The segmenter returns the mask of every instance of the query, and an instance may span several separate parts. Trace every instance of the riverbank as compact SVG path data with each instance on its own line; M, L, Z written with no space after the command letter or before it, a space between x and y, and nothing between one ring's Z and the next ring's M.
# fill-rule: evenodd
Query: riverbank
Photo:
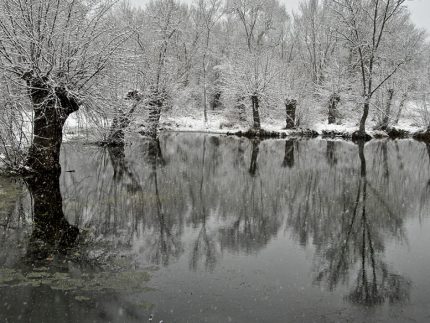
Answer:
M318 123L313 126L305 127L298 127L294 129L285 129L285 125L279 122L262 123L261 129L257 130L251 128L249 124L234 124L225 119L215 118L206 123L191 117L173 119L169 118L162 119L160 126L160 131L175 132L191 132L206 133L242 137L267 139L272 138L276 139L297 138L314 138L321 137L327 139L336 139L353 140L353 135L358 129L358 125L352 123L348 123L336 125L324 123ZM398 139L413 139L430 142L430 133L421 127L407 124L407 122L400 123L385 130L374 130L375 125L370 122L367 133L371 139L381 139L385 138Z
M253 130L250 123L244 122L231 121L221 113L211 112L209 115L208 122L203 122L203 116L190 114L182 117L174 116L167 114L161 117L159 129L159 132L190 132L264 139L311 138L321 137L327 139L336 139L353 140L353 135L358 129L358 124L350 121L345 121L340 124L328 124L327 121L317 121L313 124L309 124L293 129L285 130L285 121L281 120L271 120L263 121L261 125L261 130ZM416 139L422 141L430 142L430 134L417 124L413 118L405 117L395 126L391 126L386 131L376 130L376 123L370 120L367 126L367 133L370 139L381 139L385 138L398 139ZM64 129L64 141L70 141L83 140L87 142L99 142L106 132L105 127L108 129L108 125L102 126L94 124L82 117L71 116L68 121ZM136 118L126 133L129 137L145 133L145 120L142 118Z

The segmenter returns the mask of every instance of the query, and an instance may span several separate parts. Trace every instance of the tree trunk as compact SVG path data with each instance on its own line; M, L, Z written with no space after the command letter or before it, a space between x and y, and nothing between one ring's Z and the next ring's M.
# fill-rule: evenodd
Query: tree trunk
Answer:
M392 98L393 100L394 91L393 89L389 89L388 92L388 96L385 110L382 122L380 129L383 130L387 130L387 129L389 125L389 120L391 112Z
M206 85L205 83L204 88L203 100L204 110L204 119L205 125L206 125L208 121L207 108L207 92ZM206 84L206 81L205 82Z
M370 98L366 97L365 100L363 107L363 112L362 117L360 121L359 131L358 133L360 136L365 137L366 133L366 123L369 113L370 102Z
M409 95L405 92L402 96L399 107L394 124L396 125L398 124L403 110L407 100L408 96Z
M206 125L208 121L207 110L207 93L206 74L206 67L205 58L206 54L204 55L203 64L203 101L204 119L205 125Z
M260 117L259 112L259 99L257 95L255 94L251 96L252 103L253 121L253 128L256 129L261 129Z
M244 123L248 122L247 121L246 112L246 107L244 103L244 99L246 98L241 97L237 99L236 104L236 108L238 111L239 118L239 122Z
M285 100L286 112L286 129L292 129L295 127L296 111L297 104L297 100L293 99L287 99Z
M127 122L125 114L122 110L118 110L117 115L114 117L106 143L107 146L123 146L124 144L125 135L124 130L126 126L129 122Z
M124 146L125 142L124 143L125 135L125 129L130 125L132 116L142 98L137 91L130 91L127 96L126 100L132 100L134 101L129 111L126 113L123 112L122 109L118 109L117 113L113 120L109 134L105 144L111 147L120 146Z
M162 98L156 93L153 98L149 103L149 112L148 125L149 129L148 131L148 135L153 138L156 138L160 120L162 107L163 107L163 98Z
M330 98L329 107L328 120L328 124L334 124L336 123L337 109L337 105L340 101L340 97L337 93L333 93Z
M68 116L79 109L79 106L75 99L71 98L64 87L51 88L46 83L46 79L35 78L27 81L34 112L33 131L34 136L32 144L30 148L26 164L33 171L46 174L50 172L57 173L61 173L60 160L59 162L63 127Z
M212 98L211 103L211 108L212 110L216 110L221 104L221 92L220 90L216 90L215 93Z

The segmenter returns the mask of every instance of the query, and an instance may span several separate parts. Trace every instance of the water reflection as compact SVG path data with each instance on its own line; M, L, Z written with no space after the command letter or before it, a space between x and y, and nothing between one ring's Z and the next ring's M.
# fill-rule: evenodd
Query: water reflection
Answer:
M262 141L187 134L170 134L161 136L159 141L140 141L118 149L66 144L62 152L62 166L64 171L61 176L27 180L33 207L28 207L29 201L20 197L12 207L1 204L1 212L18 215L18 209L33 227L30 235L22 239L27 246L22 258L31 263L52 258L53 253L66 253L72 245L75 252L83 253L77 241L79 230L86 232L86 253L108 261L112 255L124 259L136 270L153 265L173 271L179 276L191 273L188 289L195 294L202 288L193 285L195 279L206 273L221 285L225 294L230 282L222 282L229 266L246 256L247 262L244 271L257 269L260 258L270 263L258 280L282 282L281 271L294 263L311 289L317 286L335 295L338 289L346 301L367 306L407 303L411 296L412 279L386 260L386 248L394 241L400 245L407 243L406 225L411 219L424 218L429 207L430 147L411 141L381 141L355 144L335 141ZM295 254L284 255L283 248L272 251L280 242L286 250L298 246L313 255L303 265ZM14 230L9 228L2 236L10 236ZM271 262L278 271L271 273ZM241 279L237 273L230 280ZM288 290L287 295L293 295L295 290ZM173 278L167 275L161 281ZM277 310L283 312L280 304Z
M159 265L161 264L165 266L169 265L171 258L176 259L179 257L182 252L182 245L178 231L174 229L175 224L172 220L173 216L172 215L174 210L170 210L166 212L162 198L160 195L160 185L158 176L159 167L162 167L165 163L162 154L159 141L157 140L147 142L146 152L149 164L151 168L149 178L153 183L155 202L155 218L154 225L155 229L152 233L152 244L146 247L150 250L150 261L155 264Z
M337 143L334 141L327 141L326 145L326 157L327 161L330 166L334 166L337 164L336 145Z
M133 192L109 192L108 197L117 201L114 205L93 203L98 198L90 199L89 205L81 205L82 211L90 207L93 211L88 220L97 220L97 214L107 214L112 219L123 216L128 218L128 227L114 221L116 227L131 231L126 235L144 245L141 249L146 262L166 266L180 258L186 250L185 241L189 242L189 267L196 271L201 263L205 269L212 270L222 258L223 250L248 254L260 251L282 231L283 223L304 247L311 241L317 250L316 256L325 268L316 270L316 282L326 281L331 290L340 282L346 282L351 270L361 261L361 287L374 293L376 272L386 267L375 259L384 252L384 241L388 236L403 241L403 219L407 216L403 202L414 195L402 190L400 177L390 180L390 168L404 167L397 142L376 142L371 147L371 179L368 178L364 144L353 146L335 142L302 142L298 141L274 142L246 141L227 138L221 140L216 137L171 135L162 138L162 142L147 142L133 146L128 153L128 162L112 160L111 164L86 165L91 168L106 167L96 172L108 175L112 166L116 189L121 182L132 183ZM279 154L279 145L285 145L282 165L277 167L273 155ZM317 157L324 145L327 167ZM363 276L363 272L372 273L372 284ZM127 173L127 179L118 180L118 174ZM251 152L246 163L246 148ZM412 172L398 175L413 177ZM297 167L293 172L282 169ZM81 189L91 191L82 184ZM120 172L117 165L123 165ZM415 182L419 178L409 178ZM384 277L394 275L380 274ZM65 183L66 193L69 186ZM110 180L106 175L103 180ZM115 233L122 235L122 230Z
M75 226L69 224L64 215L62 205L63 207L59 181L60 174L50 173L43 176L37 175L26 178L26 182L33 202L33 229L28 243L27 252L23 260L33 265L40 262L43 262L54 257L54 253L63 255L74 246L79 234L79 229Z
M294 158L295 144L295 140L287 140L285 143L285 151L284 158L282 163L282 167L287 167L291 168L294 167L294 163L295 159Z
M69 223L63 212L63 201L60 189L60 174L56 172L42 175L38 174L16 181L5 179L0 180L0 196L8 201L7 214L1 214L0 284L0 322L30 321L41 322L79 321L98 322L106 321L117 322L125 320L129 322L140 322L150 314L122 297L123 293L127 295L133 292L145 292L150 276L149 270L138 268L130 269L129 259L123 257L121 264L111 248L104 254L99 252L101 247L106 247L103 243L89 236L83 238L78 227ZM128 173L122 170L113 176L118 182L122 177L116 175ZM112 161L112 165L119 165L118 161ZM12 203L12 196L19 197ZM114 311L109 307L113 304Z
M430 160L430 143L426 143L427 152L429 160ZM429 178L428 185L429 190L430 188L430 180Z
M395 203L386 198L374 189L367 176L367 168L364 150L364 143L359 143L360 175L353 185L357 186L355 199L353 189L344 190L349 196L344 195L343 208L339 222L334 222L333 231L338 227L342 228L337 235L331 237L318 245L318 254L321 264L317 271L316 282L326 281L331 291L340 283L348 282L351 273L356 277L354 285L347 298L351 302L368 306L382 304L387 298L391 303L407 301L410 291L410 282L402 276L391 273L388 267L383 261L385 235L389 234L397 240L404 240L403 227L403 221L404 215L400 212L394 211ZM387 163L387 144L383 143L380 147L383 153L383 175L381 179L386 186L389 177Z

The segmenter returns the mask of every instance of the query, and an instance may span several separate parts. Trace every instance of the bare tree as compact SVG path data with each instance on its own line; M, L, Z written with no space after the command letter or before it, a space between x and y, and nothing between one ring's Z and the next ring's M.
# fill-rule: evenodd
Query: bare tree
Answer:
M324 70L332 57L337 47L338 38L337 35L337 23L333 18L332 13L329 9L328 1L324 0L307 0L300 3L299 10L299 14L294 16L294 31L297 36L297 45L303 68L308 70L311 80L314 85L320 85L324 80Z
M154 138L157 135L162 109L169 105L169 100L172 96L175 88L181 77L179 69L178 58L175 54L180 52L178 48L182 32L183 25L188 19L188 12L186 7L173 0L163 0L159 1L151 1L142 13L143 17L136 29L138 45L140 49L140 53L141 65L139 69L143 77L140 86L144 93L149 114L146 124L147 130L144 132Z
M222 17L223 13L221 9L222 2L219 0L198 0L197 7L197 12L198 22L199 26L204 34L204 40L202 58L202 76L203 80L202 84L203 90L203 102L204 120L206 124L208 120L207 112L208 100L207 98L208 92L207 76L208 72L208 58L212 32L218 21Z
M355 137L362 138L366 137L366 122L369 114L370 102L373 96L399 69L403 65L410 61L416 53L423 38L421 33L416 32L408 37L407 42L394 36L401 30L402 25L398 23L399 17L407 15L404 9L405 0L366 0L362 1L350 0L333 0L333 9L343 26L337 33L350 45L356 57L361 83L361 94L363 102L363 111L360 123L359 131L355 133ZM382 52L393 45L397 47L396 55L390 55L391 62L389 67ZM383 64L387 69L380 69Z
M97 80L102 77L112 55L124 39L125 34L117 33L110 26L108 17L115 0L84 1L80 0L65 1L55 0L44 0L24 1L5 0L0 3L0 69L12 78L17 87L23 87L22 95L15 99L22 101L29 97L34 116L33 121L33 139L26 165L34 171L46 171L59 170L59 155L62 138L62 129L68 116L84 105L88 108L94 106L96 99L103 89L99 88Z
M277 61L280 56L278 49L282 43L282 39L284 35L284 27L288 16L285 11L285 7L281 6L277 0L266 1L258 0L233 0L227 3L229 11L235 18L241 31L237 36L238 40L242 47L237 49L230 63L231 69L226 73L227 81L227 87L236 89L236 92L243 94L250 98L252 108L253 124L253 128L257 130L261 128L260 112L260 106L263 99L270 99L268 96L275 83L275 79L279 76Z

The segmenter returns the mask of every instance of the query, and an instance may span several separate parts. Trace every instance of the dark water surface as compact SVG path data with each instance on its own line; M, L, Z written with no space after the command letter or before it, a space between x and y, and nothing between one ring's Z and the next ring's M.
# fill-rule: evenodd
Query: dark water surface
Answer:
M166 134L156 143L137 141L124 149L107 149L79 144L65 144L62 151L62 173L59 179L46 176L36 182L0 178L0 322L148 322L217 322L430 322L430 146L414 141L373 141L365 145L324 140L253 142L249 140L192 134Z

